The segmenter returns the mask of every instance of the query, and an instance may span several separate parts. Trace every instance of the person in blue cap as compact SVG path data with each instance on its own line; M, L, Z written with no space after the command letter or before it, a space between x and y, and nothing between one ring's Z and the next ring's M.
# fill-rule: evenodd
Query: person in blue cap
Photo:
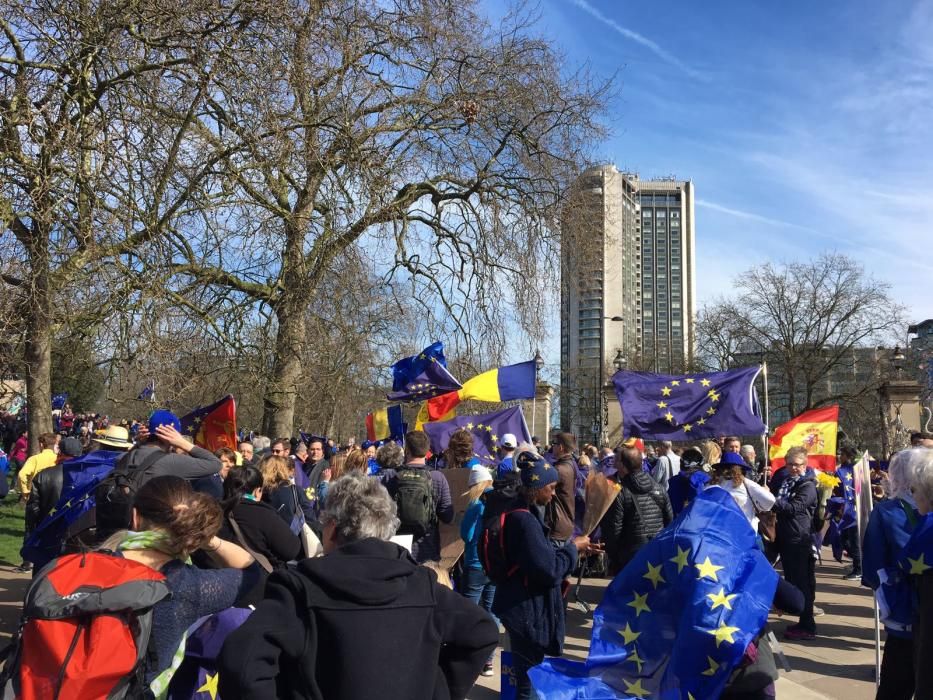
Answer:
M180 431L181 425L179 418L169 410L159 408L150 415L143 439L118 462L118 466L137 467L148 461L146 478L150 479L158 476L171 475L190 480L218 473L222 467L220 460L211 452L190 442Z

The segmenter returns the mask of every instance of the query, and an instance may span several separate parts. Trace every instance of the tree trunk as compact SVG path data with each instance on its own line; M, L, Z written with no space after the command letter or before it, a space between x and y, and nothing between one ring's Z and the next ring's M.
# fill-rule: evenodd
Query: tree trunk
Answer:
M293 434L295 408L302 372L300 360L301 345L305 341L306 323L298 300L287 298L275 309L278 325L275 347L275 357L272 376L265 390L263 401L263 433L271 438L282 437L289 437Z
M45 236L39 234L33 227L35 244L30 252L31 288L27 298L27 333L24 351L24 362L26 373L26 390L28 413L29 447L30 455L38 452L38 439L40 434L53 431L51 403L51 351L52 329L48 251Z

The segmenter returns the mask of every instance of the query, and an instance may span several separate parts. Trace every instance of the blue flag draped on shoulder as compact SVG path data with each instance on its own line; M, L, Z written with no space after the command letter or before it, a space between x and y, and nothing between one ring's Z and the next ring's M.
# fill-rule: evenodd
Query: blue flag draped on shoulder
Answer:
M756 545L756 535L730 495L722 488L710 488L700 493L675 521L644 547L610 584L594 616L589 656L585 663L551 658L529 672L537 694L550 700L581 700L641 698L660 700L686 700L718 697L746 649L765 624L779 577Z
M46 518L41 521L33 532L27 537L21 552L24 560L41 565L60 554L63 540L68 537L94 525L94 520L90 516L95 504L94 494L96 487L113 469L118 459L126 453L123 452L100 450L62 463L63 475L63 485L61 495L58 502Z
M446 367L446 360L443 353L443 343L437 342L422 350L418 355L404 358L393 365L393 391L386 397L391 402L422 401L443 394L459 390L462 384L452 376Z
M530 443L530 436L520 406L515 406L496 412L470 416L462 416L443 421L424 423L423 429L430 439L431 449L434 453L441 453L446 449L451 435L459 429L466 429L473 435L474 454L481 461L488 464L493 464L497 461L496 450L505 434L510 433L516 436L519 443L523 442Z
M727 434L758 435L767 431L761 417L754 382L761 368L753 366L720 372L677 376L623 370L616 373L612 380L623 412L623 431L625 436L672 440L689 440Z
M920 520L907 543L903 549L898 563L908 575L921 575L933 570L933 513L928 513Z

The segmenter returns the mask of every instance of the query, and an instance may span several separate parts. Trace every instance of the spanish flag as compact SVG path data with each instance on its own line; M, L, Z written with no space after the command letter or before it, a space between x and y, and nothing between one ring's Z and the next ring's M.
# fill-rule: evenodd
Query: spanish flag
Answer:
M498 402L522 399L531 399L535 397L535 362L531 361L501 367L482 373L463 383L462 389L443 394L427 401L428 415L431 421L441 420L462 401L471 400L490 402Z
M773 435L769 440L769 456L773 472L784 465L786 452L792 447L801 446L807 450L809 467L825 471L831 471L835 469L839 405L805 411L790 421L777 427Z

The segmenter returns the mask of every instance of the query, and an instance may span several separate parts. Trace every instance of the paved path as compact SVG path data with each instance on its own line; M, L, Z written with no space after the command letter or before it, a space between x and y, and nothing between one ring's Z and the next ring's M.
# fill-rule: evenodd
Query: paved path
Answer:
M872 599L868 591L853 581L844 581L840 578L844 568L827 557L829 550L823 550L827 558L817 571L817 603L827 613L817 619L819 635L815 641L792 644L781 642L793 671L786 673L782 671L778 686L778 697L782 700L823 700L827 699L868 700L874 698L874 656ZM9 566L0 568L0 638L9 637L18 623L22 597L30 579L29 575L15 572ZM573 607L568 614L568 636L565 647L568 657L583 658L587 655L592 618ZM494 677L480 679L469 695L469 700L491 700L499 698L499 655L497 651ZM581 589L581 598L594 605L598 603L609 580L587 579ZM784 628L795 620L772 616L771 625L780 641Z
M817 604L825 610L825 615L817 618L819 636L813 642L787 643L782 640L783 629L797 620L772 616L770 624L783 648L792 669L789 673L782 671L777 685L778 699L783 700L824 700L828 699L871 700L875 697L874 676L874 644L872 596L855 581L842 581L843 566L830 559L829 549L824 549L824 563L817 568ZM568 635L565 645L566 656L583 659L587 655L592 619L572 607L568 614ZM469 700L492 700L499 697L499 655L497 651L494 677L480 679L469 695ZM609 580L585 580L580 597L594 605L598 603Z

